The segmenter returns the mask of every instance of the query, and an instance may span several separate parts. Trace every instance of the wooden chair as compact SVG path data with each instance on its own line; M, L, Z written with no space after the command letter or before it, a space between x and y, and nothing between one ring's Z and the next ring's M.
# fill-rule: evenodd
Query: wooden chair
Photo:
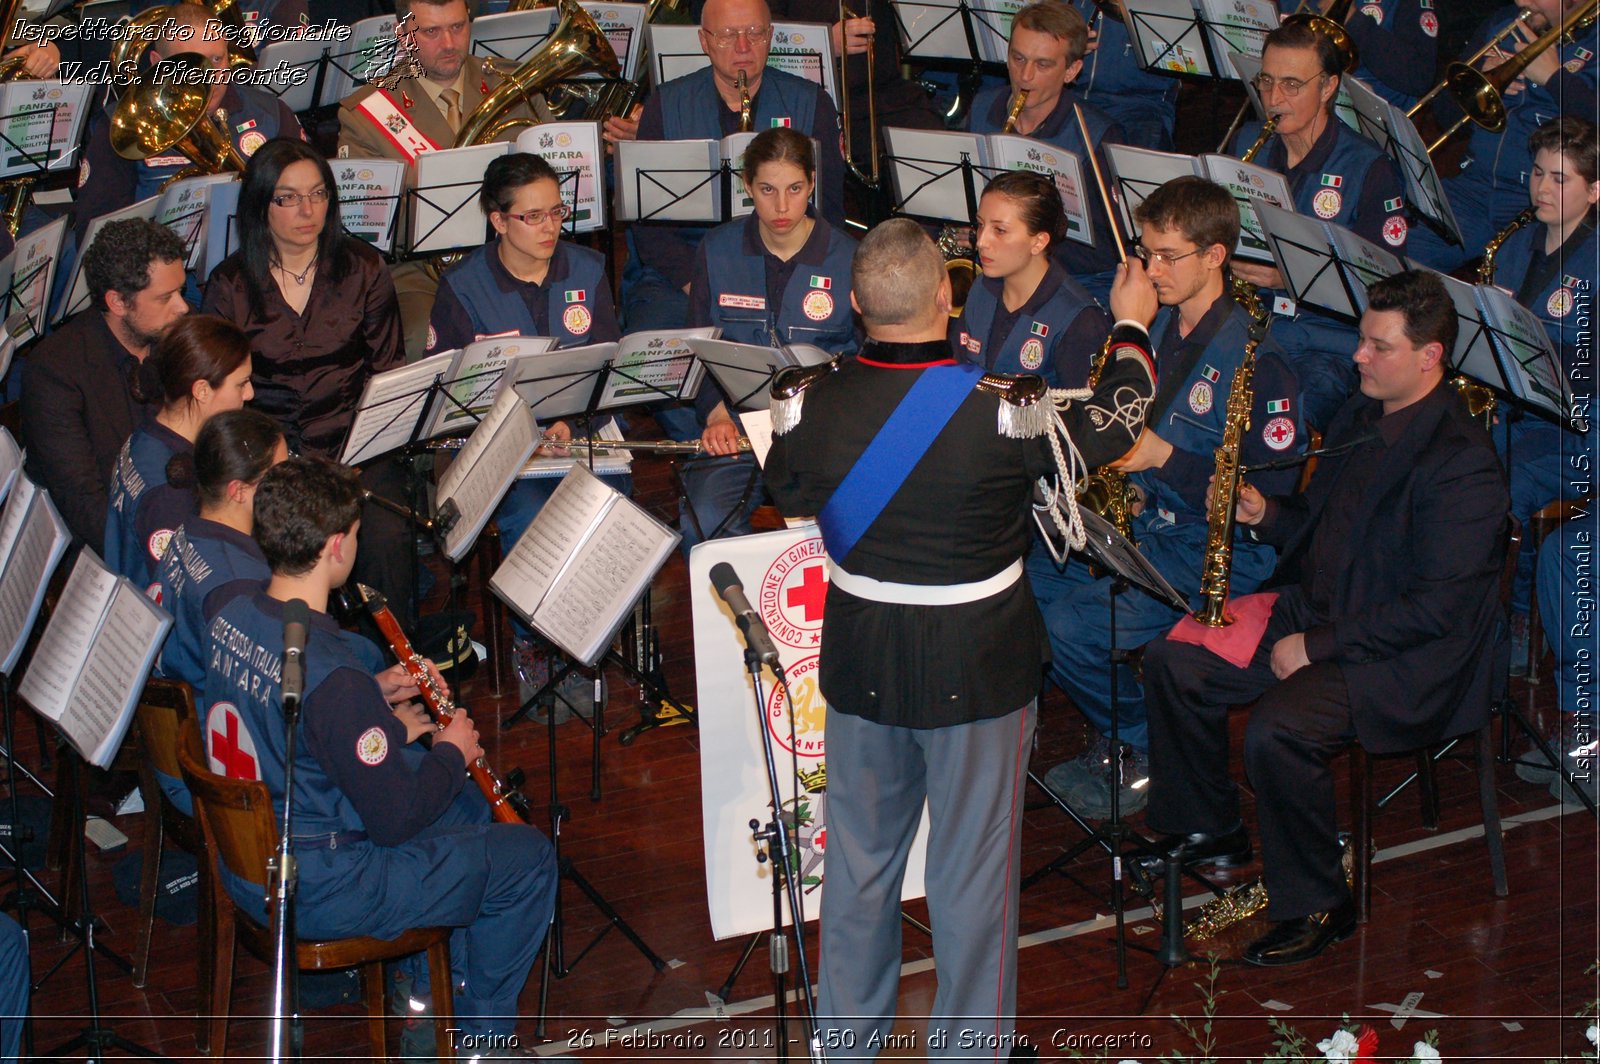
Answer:
M1419 784L1424 827L1431 831L1439 827L1438 789L1434 765L1461 742L1470 742L1475 746L1474 756L1482 821L1496 897L1505 898L1509 893L1502 842L1502 831L1495 788L1492 722L1475 731L1449 739L1434 747L1397 755L1371 755L1357 743L1351 747L1350 774L1350 796L1355 858L1352 890L1357 906L1358 920L1364 924L1368 919L1371 902L1372 817L1415 780ZM1379 801L1373 799L1371 761L1375 756L1416 757L1416 772Z
M267 787L261 782L220 777L209 770L198 726L190 720L181 727L177 753L182 774L192 794L212 868L212 884L217 927L215 977L210 986L208 1011L211 1017L210 1043L212 1055L225 1058L236 941L242 941L255 956L270 964L274 948L273 931L240 909L220 883L219 867L265 890L267 862L278 845L277 823ZM426 950L434 999L436 1050L439 1060L453 1060L448 1029L455 1026L449 949L450 927L411 929L392 941L365 937L326 941L297 941L295 962L301 971L333 970L360 966L362 970L372 1056L385 1059L385 983L382 964Z
M198 859L199 875L197 899L199 948L197 987L211 987L215 954L215 920L210 869L201 828L193 816L178 809L162 787L156 772L182 779L177 747L182 723L197 720L192 692L187 682L153 677L148 681L135 712L143 753L138 765L139 785L145 808L145 852L140 889L140 921L133 963L133 983L138 988L146 985L161 858L167 838ZM209 1029L203 1007L197 1010L196 1045L203 1052L207 1052Z
M1593 504L1593 499L1557 499L1536 512L1518 538L1517 551L1526 550L1537 553L1545 538L1573 514L1584 511ZM1530 589L1530 608L1528 622L1528 655L1526 665L1526 682L1533 686L1540 683L1539 668L1544 654L1544 637L1537 597L1537 579Z

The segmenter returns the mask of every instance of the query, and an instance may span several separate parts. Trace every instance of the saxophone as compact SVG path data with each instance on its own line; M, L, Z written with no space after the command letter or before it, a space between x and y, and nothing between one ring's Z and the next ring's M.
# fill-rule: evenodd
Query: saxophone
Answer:
M1015 94L1011 101L1007 117L1001 130L1002 134L1010 134L1015 132L1018 118L1026 103L1029 96L1030 90L1022 89Z
M1081 507L1088 509L1107 519L1123 537L1132 539L1132 507L1135 500L1135 491L1126 474L1103 465L1085 477L1078 488L1078 502ZM1111 340L1109 336L1092 360L1086 384L1090 388L1096 387L1109 359Z
M1255 156L1275 132L1280 120L1280 115L1274 114L1268 116L1254 142L1241 156L1241 162L1252 162Z
M1497 253L1506 241L1519 229L1535 220L1535 209L1530 206L1518 213L1508 225L1495 234L1486 244L1477 277L1477 283L1483 285L1493 285ZM1461 395L1473 417L1483 417L1486 429L1491 424L1497 401L1491 389L1459 374L1451 378L1450 383Z
M736 88L740 97L738 132L750 132L753 128L753 118L752 101L748 89L747 75L743 69L737 72Z
M1241 362L1232 379L1225 415L1222 444L1214 450L1215 474L1200 588L1203 604L1193 615L1200 623L1213 628L1225 627L1233 621L1226 608L1230 580L1234 517L1244 433L1248 430L1253 396L1253 377L1257 348L1266 335L1269 319L1253 285L1234 278L1233 297L1251 316L1252 322Z

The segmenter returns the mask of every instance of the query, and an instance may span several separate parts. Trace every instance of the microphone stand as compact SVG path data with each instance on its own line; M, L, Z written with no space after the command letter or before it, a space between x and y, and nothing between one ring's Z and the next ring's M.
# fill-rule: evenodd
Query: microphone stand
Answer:
M291 649L286 630L283 670L282 699L286 728L283 819L276 856L268 863L268 905L274 933L272 1016L268 1041L270 1061L299 1060L303 1041L302 1020L298 1010L298 966L295 959L295 913L293 897L297 883L297 865L291 851L297 733L303 687L303 656L304 630L302 626L299 649ZM286 608L285 630L296 622L293 612ZM303 614L306 608L304 602L293 600ZM299 682L291 684L291 673Z

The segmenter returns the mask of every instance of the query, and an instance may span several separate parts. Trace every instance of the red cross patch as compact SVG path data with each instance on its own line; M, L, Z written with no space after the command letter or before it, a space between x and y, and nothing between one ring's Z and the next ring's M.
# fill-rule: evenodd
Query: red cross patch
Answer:
M1389 245L1398 247L1405 243L1408 232L1408 226L1406 220L1400 216L1392 216L1386 220L1382 228L1384 239Z
M230 778L253 780L261 779L256 749L249 731L243 724L235 706L224 701L213 705L207 715L206 735L209 763L213 771Z
M1263 428L1262 437L1265 444L1274 451L1284 451L1294 444L1296 433L1295 423L1289 418L1280 416L1269 420Z

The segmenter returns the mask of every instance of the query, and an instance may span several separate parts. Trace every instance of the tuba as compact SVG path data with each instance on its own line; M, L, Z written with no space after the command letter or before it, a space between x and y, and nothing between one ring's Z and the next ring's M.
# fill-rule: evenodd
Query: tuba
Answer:
M224 130L219 128L207 109L210 88L201 76L206 69L200 57L193 53L181 53L164 61L184 68L176 80L156 83L153 70L140 77L120 99L110 119L110 141L119 157L140 161L175 149L192 163L164 182L163 188L181 179L202 174L217 174L230 170L243 174L246 163Z
M1200 623L1213 628L1225 627L1233 621L1226 608L1231 572L1232 539L1244 433L1248 430L1253 396L1253 376L1257 348L1265 337L1270 319L1253 285L1234 279L1233 296L1253 319L1243 357L1232 379L1225 414L1222 443L1214 450L1215 476L1208 521L1200 591L1204 603L1193 615Z
M136 72L141 54L154 46L160 36L158 28L172 16L172 5L159 5L150 8L133 17L121 31L125 34L113 44L109 67L114 74L124 70ZM228 30L229 67L233 69L252 66L256 59L255 50L241 41L246 22L236 0L196 0L209 8L214 18ZM112 84L114 96L118 82L114 75Z

